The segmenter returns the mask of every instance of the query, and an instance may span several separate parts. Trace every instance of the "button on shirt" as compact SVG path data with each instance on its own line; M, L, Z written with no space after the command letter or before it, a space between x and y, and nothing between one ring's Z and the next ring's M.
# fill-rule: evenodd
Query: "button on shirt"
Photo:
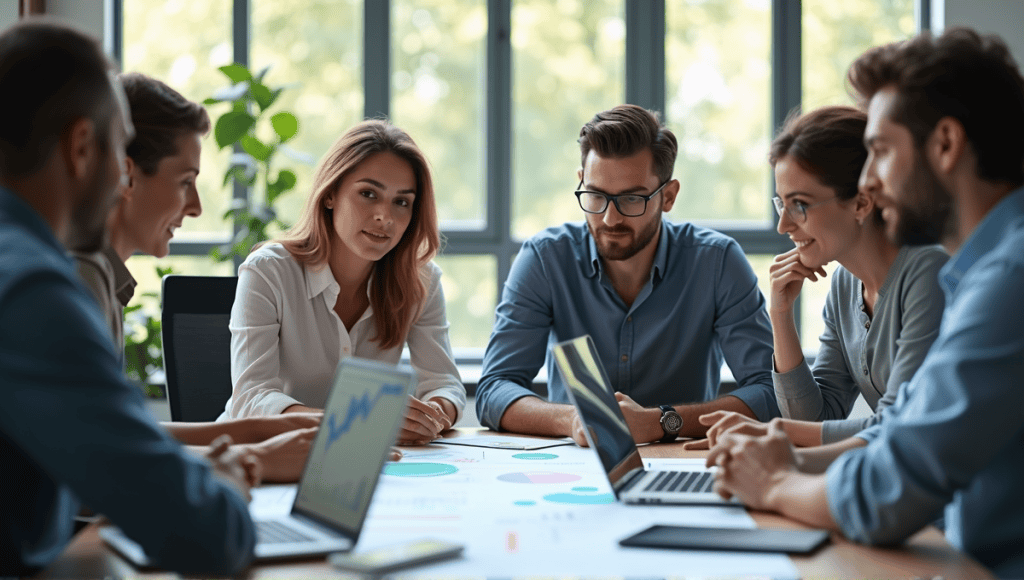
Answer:
M826 472L829 510L848 538L867 543L900 542L944 513L947 539L1003 577L1024 577L1024 493L1024 354L1024 187L1006 197L990 211L956 255L941 270L939 280L947 298L939 335L915 376L902 389L883 422L858 434L869 446L842 454Z
M376 319L371 305L348 330L334 311L340 289L328 265L314 270L299 264L281 244L269 244L252 253L240 267L235 299L230 317L233 392L222 418L235 418L278 414L295 403L323 409L340 359L353 356L398 364L402 354L402 345L384 351L374 339L376 335ZM440 268L429 262L419 270L426 292L422 307L406 338L412 364L419 380L414 396L423 400L440 396L452 402L461 417L467 398L450 347Z
M741 399L763 421L779 415L771 380L772 337L764 299L756 284L756 278L737 243L725 235L687 223L679 224L663 221L650 278L630 307L624 303L603 271L595 243L585 224L573 223L545 230L523 244L505 285L494 328L485 355L482 374L476 397L477 412L482 424L496 430L507 407L519 398L536 395L530 387L552 344L590 334L613 387L645 406L702 402L718 397L723 356L737 381L737 388L728 393ZM563 380L548 358L548 397L552 402L568 403Z
M40 215L16 195L0 187L0 397L0 465L2 469L0 512L0 576L26 575L49 564L68 543L80 502L108 517L144 548L156 565L183 572L232 575L242 569L251 558L256 536L245 501L230 485L212 473L206 461L188 453L150 417L140 390L124 379L110 332L93 299L76 274L74 264Z

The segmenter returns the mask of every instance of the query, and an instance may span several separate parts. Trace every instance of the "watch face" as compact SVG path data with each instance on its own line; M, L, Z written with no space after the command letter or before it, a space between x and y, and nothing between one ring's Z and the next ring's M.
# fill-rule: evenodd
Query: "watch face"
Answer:
M662 420L663 429L669 433L676 433L681 429L683 421L679 414L675 412L668 412L663 415Z

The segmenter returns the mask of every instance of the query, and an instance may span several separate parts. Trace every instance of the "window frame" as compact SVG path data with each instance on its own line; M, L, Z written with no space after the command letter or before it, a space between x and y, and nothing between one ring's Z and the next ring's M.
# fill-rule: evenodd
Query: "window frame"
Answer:
M497 258L497 304L514 258L523 243L512 236L512 184L513 130L511 20L513 0L487 0L488 26L486 41L486 86L485 227L477 230L451 229L442 231L446 239L445 256L485 255ZM665 111L665 0L624 1L626 33L624 101L654 110ZM771 0L771 128L780 127L789 111L802 104L801 0ZM364 117L369 118L390 114L391 0L366 0L364 4L363 33ZM771 221L760 227L725 223L707 225L735 239L746 254L777 254L790 249L787 240L776 232L778 217L771 206L774 183L764 197L765 210ZM249 66L251 41L250 27L251 9L250 0L233 0L232 29L233 56L236 62ZM170 256L205 256L225 240L171 241ZM123 0L114 0L111 23L114 58L121 62L123 51ZM930 30L930 0L914 0L917 31ZM245 187L235 183L232 195L237 199L247 199L249 192ZM482 350L478 353L458 357L460 362L480 362ZM796 322L800 329L800 309L797 301Z

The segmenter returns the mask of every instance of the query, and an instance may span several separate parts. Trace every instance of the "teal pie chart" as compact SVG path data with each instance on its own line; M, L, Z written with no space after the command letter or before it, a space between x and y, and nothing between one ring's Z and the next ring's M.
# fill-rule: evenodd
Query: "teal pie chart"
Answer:
M599 493L598 489L594 487L584 486L572 487L571 492L563 492L550 494L543 496L544 500L555 503L577 505L597 505L614 503L615 499L614 495L610 493Z
M520 453L512 455L513 458L523 460L546 460L555 459L559 456L554 454L549 453Z
M436 463L402 462L400 463L388 463L385 467L384 474L393 476L404 477L434 477L455 474L459 469L453 465L441 463Z

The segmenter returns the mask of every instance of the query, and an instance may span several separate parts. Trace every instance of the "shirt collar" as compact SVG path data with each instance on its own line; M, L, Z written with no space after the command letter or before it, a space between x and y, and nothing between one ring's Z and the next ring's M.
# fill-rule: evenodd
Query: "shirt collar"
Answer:
M6 214L15 222L26 227L40 239L63 255L67 255L67 250L55 236L51 227L40 214L23 199L12 191L0 185L0 215Z
M339 286L328 263L326 263L318 269L313 269L304 265L307 291L307 299L311 299L330 290L331 299L336 299L340 290ZM370 279L367 285L367 296L370 297L373 284L373 276L371 271Z
M656 251L651 270L651 280L656 274L659 279L663 278L668 260L668 228L665 227L664 218L662 218L661 228ZM584 235L586 240L587 250L585 257L584 274L591 278L599 275L602 271L600 256L596 247L596 243L592 235L588 224L584 223Z
M1024 186L1007 195L987 214L958 251L940 271L939 280L948 296L955 293L961 279L977 261L997 246L1004 237L1006 230L1016 224L1024 214Z
M114 290L117 298L123 307L127 306L134 294L135 289L138 284L119 256L112 248L108 247L103 252L112 267L114 274Z

